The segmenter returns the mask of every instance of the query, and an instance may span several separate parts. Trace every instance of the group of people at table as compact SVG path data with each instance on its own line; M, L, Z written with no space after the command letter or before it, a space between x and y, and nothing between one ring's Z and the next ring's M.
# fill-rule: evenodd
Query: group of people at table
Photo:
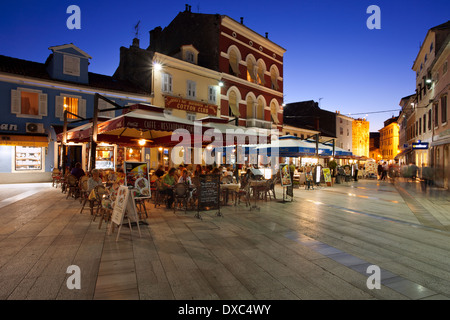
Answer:
M201 175L206 174L215 174L220 175L221 181L225 183L224 177L229 176L231 177L231 181L233 181L232 172L227 171L225 167L221 168L213 168L210 166L206 166L196 165L194 172L187 167L180 165L178 169L174 167L170 168L166 173L162 165L151 175L151 183L155 183L158 179L160 189L157 191L167 196L166 207L170 209L174 202L174 195L173 188L178 183L183 183L189 187L192 195L192 191L196 186L194 180Z
M192 167L186 167L181 164L178 168L172 167L166 172L161 164L157 170L151 172L150 182L153 186L158 185L159 193L166 195L166 207L170 209L174 202L174 195L173 188L178 183L182 183L188 186L191 193L195 189L196 185L194 182L196 177L205 174L216 174L220 176L221 183L226 184L232 184L238 188L244 186L249 179L253 177L251 170L247 169L246 173L241 176L240 184L237 183L237 178L233 176L233 172L224 167L217 167L196 165L195 170L192 171ZM95 198L94 190L96 186L103 185L108 186L109 198L113 200L119 186L125 184L125 175L123 170L119 169L115 172L110 173L97 169L93 169L88 175L82 168L80 163L76 163L74 167L70 170L70 174L74 176L80 181L81 178L87 176L87 192L89 195L89 201ZM109 200L110 206L111 201Z

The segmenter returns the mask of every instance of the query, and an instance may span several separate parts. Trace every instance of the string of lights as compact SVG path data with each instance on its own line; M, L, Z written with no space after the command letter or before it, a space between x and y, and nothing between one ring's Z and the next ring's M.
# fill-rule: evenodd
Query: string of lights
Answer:
M365 112L359 113L348 113L348 115L363 115L379 113L393 112L397 112L401 111L401 107L400 109L396 109L380 111Z

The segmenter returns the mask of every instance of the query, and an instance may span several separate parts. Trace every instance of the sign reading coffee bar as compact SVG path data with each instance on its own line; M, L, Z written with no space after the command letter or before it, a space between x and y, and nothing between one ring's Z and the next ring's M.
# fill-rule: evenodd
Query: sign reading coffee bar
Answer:
M202 113L210 115L217 115L217 105L206 104L201 102L183 99L177 97L165 96L165 107L174 109L183 110L189 112Z

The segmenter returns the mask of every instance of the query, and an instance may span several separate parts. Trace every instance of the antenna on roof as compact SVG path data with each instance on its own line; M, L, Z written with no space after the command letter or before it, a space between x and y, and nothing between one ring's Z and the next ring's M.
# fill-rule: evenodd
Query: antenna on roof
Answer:
M134 28L135 30L135 37L137 38L138 37L139 29L140 19Z

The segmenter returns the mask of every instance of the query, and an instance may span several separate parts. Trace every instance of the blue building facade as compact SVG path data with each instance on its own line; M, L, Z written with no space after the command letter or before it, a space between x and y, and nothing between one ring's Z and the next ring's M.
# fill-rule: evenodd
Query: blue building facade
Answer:
M129 82L115 79L113 77L89 72L88 68L91 57L72 43L48 48L52 51L45 63L33 62L0 55L0 183L41 182L50 182L53 168L60 166L58 154L60 146L56 137L63 129L65 109L85 119L93 118L94 95L98 93L122 106L150 102L150 90L139 88ZM76 161L81 163L85 169L87 165L86 146L82 144L75 144L68 147L68 165L74 165ZM69 116L69 128L83 124L90 120L80 121L77 117ZM120 115L120 111L100 112L99 116L109 118ZM110 158L108 163L113 163L117 155L117 146L112 152L108 153ZM100 98L99 110L112 107Z

